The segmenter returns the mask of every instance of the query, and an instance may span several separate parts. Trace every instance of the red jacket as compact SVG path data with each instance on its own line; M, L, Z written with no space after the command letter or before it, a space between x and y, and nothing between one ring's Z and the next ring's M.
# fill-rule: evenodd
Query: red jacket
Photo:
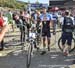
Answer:
M0 26L3 27L3 25L4 21L2 17L0 17Z

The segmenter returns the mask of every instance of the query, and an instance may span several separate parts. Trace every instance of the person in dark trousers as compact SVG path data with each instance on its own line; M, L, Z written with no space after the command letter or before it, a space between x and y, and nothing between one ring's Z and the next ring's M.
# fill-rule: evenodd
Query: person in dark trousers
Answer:
M20 38L21 42L21 45L25 40L25 27L24 27L22 19L20 19L20 16L16 13L14 13L13 16L13 18L17 26L20 30L21 34Z
M24 11L22 11L24 10L20 11L20 18L22 22L22 31L23 43L25 40L25 28L26 24L24 16Z
M31 17L29 13L28 14L27 10L24 10L24 17L27 28L27 38L29 38L29 30L31 26Z

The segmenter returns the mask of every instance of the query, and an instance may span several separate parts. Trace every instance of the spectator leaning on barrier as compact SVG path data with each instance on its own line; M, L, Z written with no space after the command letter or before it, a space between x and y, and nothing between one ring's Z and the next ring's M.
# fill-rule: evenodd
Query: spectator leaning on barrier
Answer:
M24 34L23 34L23 23L22 20L20 19L20 17L18 13L15 13L13 14L13 19L15 21L15 23L20 30L21 33L20 40L21 40L21 43L23 42L23 39L24 37L23 36ZM23 34L23 35L22 34Z

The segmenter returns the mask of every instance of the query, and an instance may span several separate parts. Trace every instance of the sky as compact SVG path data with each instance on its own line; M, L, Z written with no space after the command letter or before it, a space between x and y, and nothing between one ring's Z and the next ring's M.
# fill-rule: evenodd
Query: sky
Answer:
M49 0L38 0L40 3L44 3L45 5L45 3L49 4ZM32 3L35 3L37 0L29 0L31 4ZM28 2L28 0L18 0L21 1Z

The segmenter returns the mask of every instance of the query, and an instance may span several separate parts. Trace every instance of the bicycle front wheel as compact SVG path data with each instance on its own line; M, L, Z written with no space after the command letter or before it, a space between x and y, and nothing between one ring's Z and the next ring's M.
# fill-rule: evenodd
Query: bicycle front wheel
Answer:
M62 38L60 37L58 41L58 46L61 51L63 51L62 42ZM72 42L71 49L68 51L70 52L74 51L75 47L75 39L73 38L72 37Z
M27 68L29 68L31 63L31 57L32 49L32 45L29 45L27 56L27 65L26 63Z

